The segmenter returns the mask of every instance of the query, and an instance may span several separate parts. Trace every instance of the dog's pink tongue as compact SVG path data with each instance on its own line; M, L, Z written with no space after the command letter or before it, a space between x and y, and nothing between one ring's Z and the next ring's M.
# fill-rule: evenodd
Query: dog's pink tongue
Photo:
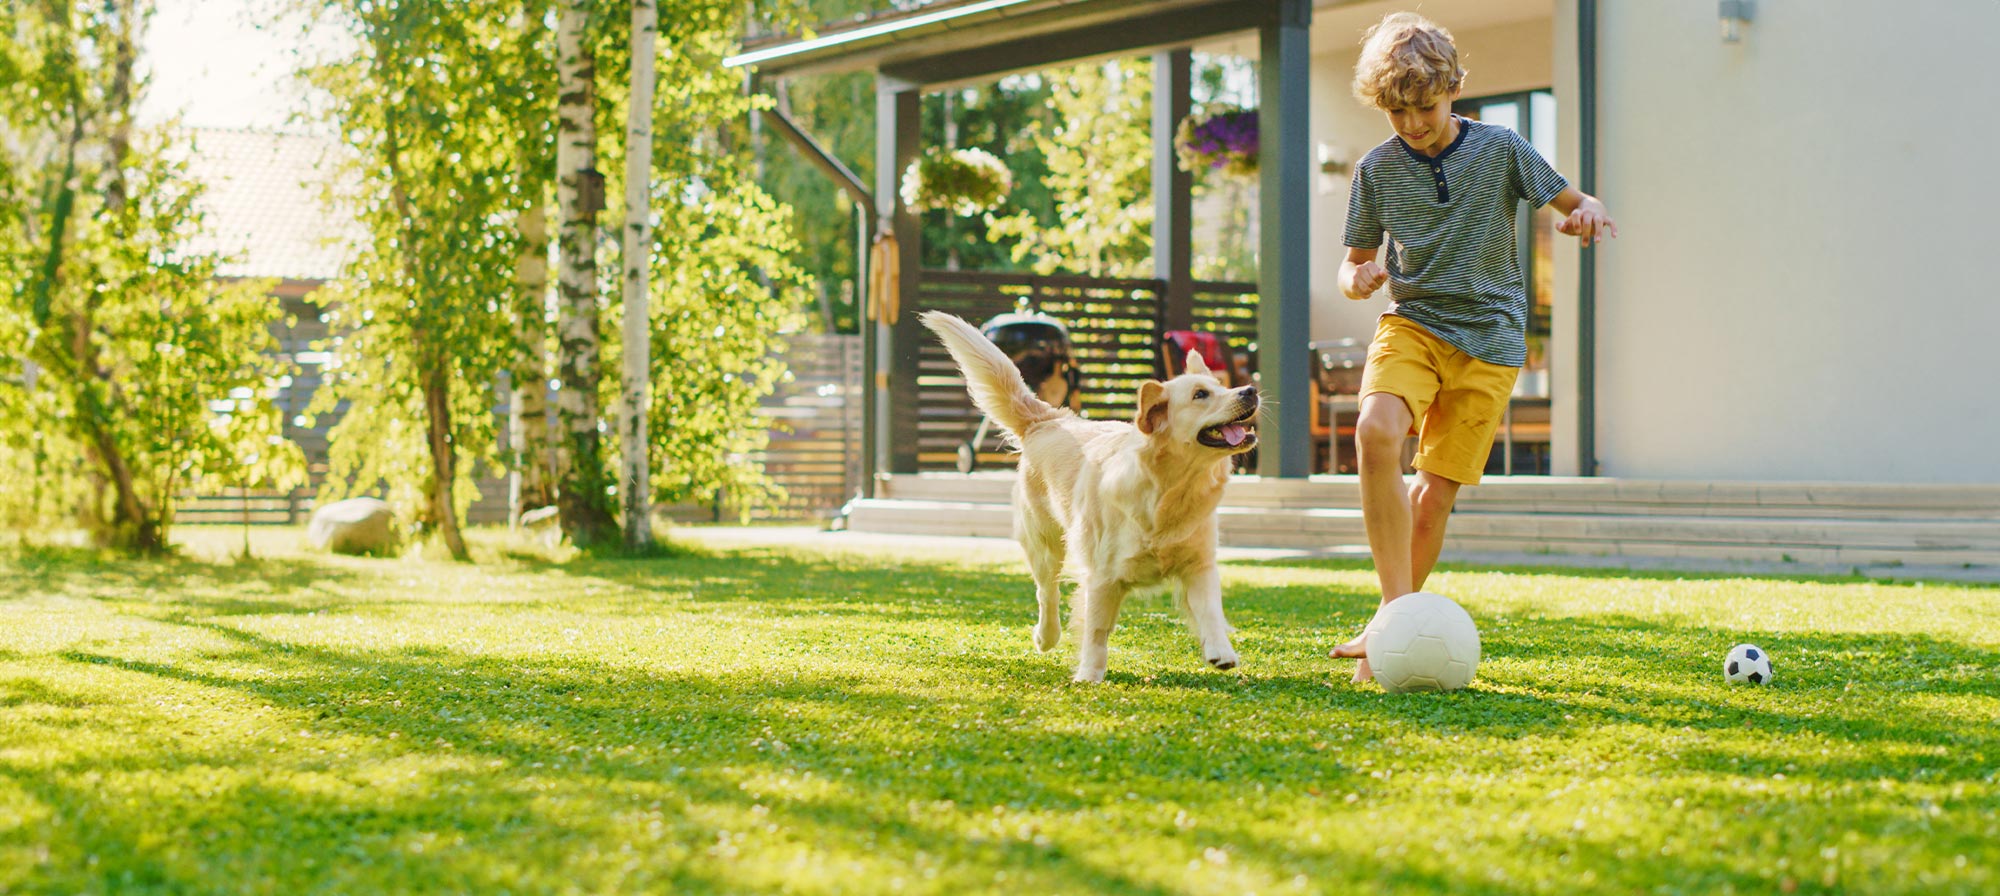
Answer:
M1246 436L1246 429L1240 425L1232 423L1221 426L1219 432L1223 439L1232 447L1240 445Z

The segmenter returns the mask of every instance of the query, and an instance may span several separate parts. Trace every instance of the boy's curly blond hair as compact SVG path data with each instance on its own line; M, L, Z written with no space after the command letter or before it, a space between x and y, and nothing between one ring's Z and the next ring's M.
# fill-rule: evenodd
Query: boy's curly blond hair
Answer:
M1460 88L1467 72L1459 65L1456 47L1449 31L1414 12L1391 13L1365 33L1352 87L1355 96L1363 103L1382 109L1421 108Z

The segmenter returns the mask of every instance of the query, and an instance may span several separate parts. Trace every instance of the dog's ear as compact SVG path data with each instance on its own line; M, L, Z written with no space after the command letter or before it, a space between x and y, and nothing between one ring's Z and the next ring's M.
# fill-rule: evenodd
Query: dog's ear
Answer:
M1191 374L1210 375L1211 371L1206 364L1205 360L1197 350L1189 350L1186 357L1185 372Z
M1147 381L1142 384L1138 393L1138 409L1134 422L1137 429L1144 434L1150 435L1166 424L1168 405L1165 387L1157 381Z

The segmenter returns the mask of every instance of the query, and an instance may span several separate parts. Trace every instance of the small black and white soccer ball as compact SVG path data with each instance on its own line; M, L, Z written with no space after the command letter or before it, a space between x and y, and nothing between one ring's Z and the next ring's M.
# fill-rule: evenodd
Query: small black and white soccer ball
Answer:
M1772 677L1772 667L1768 653L1758 646L1750 644L1739 644L1730 650L1725 660L1724 669L1726 681L1733 684L1748 684L1759 685L1769 683Z

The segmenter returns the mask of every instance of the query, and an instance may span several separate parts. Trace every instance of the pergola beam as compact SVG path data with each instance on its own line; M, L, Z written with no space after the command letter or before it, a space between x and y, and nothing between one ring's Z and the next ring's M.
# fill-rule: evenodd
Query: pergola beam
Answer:
M875 215L875 201L856 175L782 112L774 108L761 109L762 117L799 150L800 154L824 173L871 216Z

